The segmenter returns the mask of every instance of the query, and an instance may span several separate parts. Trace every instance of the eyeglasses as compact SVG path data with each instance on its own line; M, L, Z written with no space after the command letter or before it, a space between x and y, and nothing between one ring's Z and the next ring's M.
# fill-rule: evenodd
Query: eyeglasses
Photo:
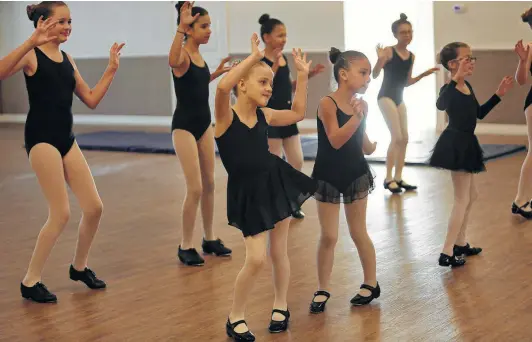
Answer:
M468 62L475 62L477 61L477 57L471 56L467 56L457 59L451 60L454 61L460 62L460 61L465 59Z

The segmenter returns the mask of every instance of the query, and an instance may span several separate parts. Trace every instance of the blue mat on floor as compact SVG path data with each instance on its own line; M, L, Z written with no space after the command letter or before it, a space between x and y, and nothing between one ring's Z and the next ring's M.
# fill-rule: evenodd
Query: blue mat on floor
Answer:
M81 149L87 150L110 151L117 151L139 153L175 154L170 133L157 133L137 131L102 131L100 132L86 133L77 135L77 141ZM415 142L410 144L406 159L406 164L411 165L426 165L434 142ZM489 144L483 144L482 147L485 161L526 150L525 145ZM315 160L317 149L317 135L301 135L302 148L305 160ZM375 154L367 157L368 162L384 163L386 150L378 149Z

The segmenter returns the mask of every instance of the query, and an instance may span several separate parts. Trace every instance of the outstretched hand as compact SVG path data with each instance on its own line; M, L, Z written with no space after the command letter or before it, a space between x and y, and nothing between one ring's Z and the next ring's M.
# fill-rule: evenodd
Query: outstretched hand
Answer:
M308 76L310 71L310 65L312 64L312 60L311 60L307 62L307 54L302 52L300 48L296 50L294 47L292 54L294 59L294 60L296 68L298 72Z
M59 20L53 20L50 18L43 20L43 16L41 16L38 21L37 26L30 39L34 46L40 46L58 38L58 36L52 36L49 31L54 28L57 24Z
M194 0L193 2L186 1L182 6L180 9L179 18L180 25L184 25L185 27L190 25L198 18L200 14L198 13L194 16L192 16L192 9L194 4Z
M430 75L434 73L439 71L440 69L438 67L434 67L430 69L429 69L423 73L424 78L425 77Z
M514 78L510 76L505 76L499 85L499 86L496 92L496 95L500 97L504 96L513 86L514 82Z
M519 40L516 44L514 48L514 50L519 57L521 61L526 61L528 58L529 49L529 45L527 43L526 48L523 44L523 40Z
M252 52L251 55L260 59L264 58L265 51L263 50L265 49L261 50L259 48L260 41L258 36L257 33L253 33L252 37L251 38L251 48Z
M121 53L120 52L123 47L126 43L117 44L119 43L114 43L110 50L109 67L111 70L115 71L118 69L119 65L119 61Z

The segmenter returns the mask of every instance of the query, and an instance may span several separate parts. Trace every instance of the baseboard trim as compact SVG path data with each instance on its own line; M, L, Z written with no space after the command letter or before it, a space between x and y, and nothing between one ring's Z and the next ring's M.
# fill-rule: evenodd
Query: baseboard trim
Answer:
M158 116L136 115L106 115L84 114L77 114L73 116L75 125L90 125L113 126L119 125L128 126L167 127L171 126L172 116ZM0 114L0 123L25 123L27 114ZM298 123L298 127L304 129L316 129L316 119L305 119Z
M511 124L497 124L483 123L479 123L476 127L475 134L490 135L515 136L527 136L528 132L527 125Z

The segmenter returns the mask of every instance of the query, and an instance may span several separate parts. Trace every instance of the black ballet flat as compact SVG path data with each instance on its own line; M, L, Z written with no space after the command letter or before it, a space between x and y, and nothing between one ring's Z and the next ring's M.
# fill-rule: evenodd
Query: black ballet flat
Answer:
M449 267L447 266L455 267L459 267L465 265L466 261L466 259L460 258L455 255L451 256L441 253L438 261L440 266Z
M399 187L404 189L405 191L409 191L416 190L418 186L407 184L402 180L396 181L398 180L394 181L397 183Z
M362 289L366 289L372 292L370 296L362 296L359 294L352 298L350 302L353 306L360 306L369 304L372 300L380 297L381 291L379 284L377 283L376 287L372 287L372 286L365 284L363 284L359 287Z
M203 266L204 264L204 260L199 254L195 248L191 248L186 250L181 249L180 245L178 248L178 257L180 261L184 264L188 266Z
M245 332L241 333L237 333L234 329L239 325L244 323L247 327L247 324L244 319L233 323L232 324L228 318L226 325L226 330L227 336L234 339L234 341L255 341L255 337L249 330Z
M532 207L531 202L527 202L523 205L520 208L514 201L512 204L512 209L511 209L513 214L518 214L527 219L531 219L532 217L532 211L528 211L524 210L526 208L530 206Z
M321 291L317 291L314 293L314 297L310 305L310 313L316 314L324 312L326 304L330 297L331 296L329 292L319 290ZM316 302L314 301L315 297L320 295L324 296L326 297L325 301L321 302Z
M478 247L470 247L469 243L468 243L464 246L462 246L454 245L453 250L453 254L457 256L472 256L480 254L482 252L482 248Z
M300 211L302 210L300 209L296 211L292 214L293 219L294 218L299 219L303 219L305 216L304 212Z
M390 191L391 192L395 194L398 193L402 192L402 188L399 185L395 188L390 188L390 184L395 183L397 184L398 183L394 180L392 180L387 182L385 180L384 185L383 183L385 189Z
M56 303L57 299L56 295L50 292L44 284L38 281L36 284L30 287L25 286L21 282L20 289L22 297L26 299L31 300L38 303Z
M90 269L86 267L83 271L79 271L74 268L73 265L70 265L69 274L71 280L76 281L80 281L84 283L88 287L91 289L102 289L106 288L106 283L102 280L97 278L94 272Z
M283 321L278 321L271 319L269 326L268 330L269 328L270 333L278 333L286 331L288 329L290 314L289 310L283 311L284 310L274 309L272 311L272 317L274 313L279 313L283 315L285 317Z

